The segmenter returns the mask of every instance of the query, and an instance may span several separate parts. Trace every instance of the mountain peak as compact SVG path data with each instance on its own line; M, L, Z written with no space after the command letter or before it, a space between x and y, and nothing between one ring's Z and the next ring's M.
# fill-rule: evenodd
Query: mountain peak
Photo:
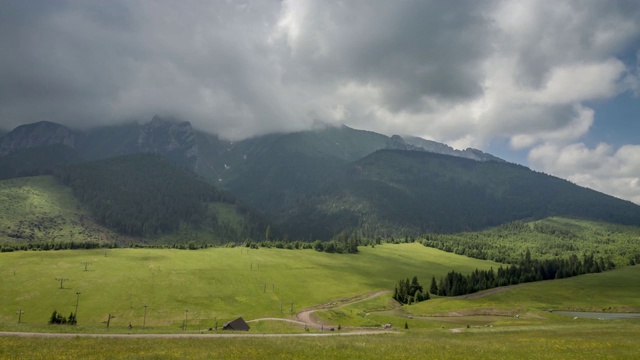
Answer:
M35 123L20 125L5 135L0 144L0 155L5 155L20 149L31 148L50 145L59 144L65 145L74 149L76 140L75 135L71 130L64 126L53 122L45 121L41 121Z

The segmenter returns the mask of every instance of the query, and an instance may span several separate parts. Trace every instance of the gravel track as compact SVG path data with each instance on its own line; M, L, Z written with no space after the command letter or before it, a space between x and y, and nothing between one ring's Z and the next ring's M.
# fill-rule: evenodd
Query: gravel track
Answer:
M30 332L0 332L0 336L30 337L51 338L73 338L77 337L98 338L227 338L250 337L264 338L285 337L311 337L334 336L350 336L379 334L398 333L397 331L393 331L380 329L361 329L353 331L339 332L332 331L319 333L270 334L225 333L224 334L216 333L212 334L206 333L157 334L122 334L124 333L113 334L38 333ZM297 320L281 318L263 318L250 320L246 322L269 321L281 321L304 325L316 329L320 329L324 327L312 317L313 312L331 309L337 309L349 305L370 299L388 292L390 290L385 290L340 300L339 303L329 303L300 311L296 316ZM337 327L334 325L324 324L328 329Z

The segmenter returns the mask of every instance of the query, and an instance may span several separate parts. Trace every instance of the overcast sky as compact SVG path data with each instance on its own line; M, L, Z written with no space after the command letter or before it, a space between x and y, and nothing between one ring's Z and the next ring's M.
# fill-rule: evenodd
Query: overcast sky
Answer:
M388 134L414 135L446 143L458 148L474 147L598 190L640 203L640 1L544 1L445 1L389 0L140 1L128 0L64 1L0 0L0 128L11 129L18 125L47 119L77 128L130 121L147 122L156 113L190 121L194 126L233 140L271 132L309 129L320 123L341 124Z

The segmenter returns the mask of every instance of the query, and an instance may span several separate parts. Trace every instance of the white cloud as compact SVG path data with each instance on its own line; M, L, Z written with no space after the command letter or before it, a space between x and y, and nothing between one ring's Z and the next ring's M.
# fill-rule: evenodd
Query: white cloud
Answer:
M130 120L147 121L155 114L165 114L191 121L195 126L234 139L278 131L292 131L310 128L319 123L344 124L384 133L416 135L462 147L483 147L497 139L506 141L515 149L532 149L533 160L545 145L563 149L591 132L595 121L601 121L588 106L589 101L605 101L628 90L639 94L640 1L507 0L417 1L410 0L330 1L325 0L235 1L108 1L58 2L32 0L0 3L0 125L0 129L46 119L74 126L87 126Z
M557 104L569 104L584 101L599 99L604 99L612 97L618 93L617 82L621 77L625 69L624 63L616 59L609 59L603 62L591 64L578 64L571 66L563 66L555 68L551 71L548 81L544 84L544 88L535 93L532 100L537 103L548 105Z
M544 144L532 149L529 155L529 162L537 169L567 179L575 183L640 204L640 145L626 145L615 150L612 146L602 143L591 149L582 143L576 143L565 146L560 146L549 144Z

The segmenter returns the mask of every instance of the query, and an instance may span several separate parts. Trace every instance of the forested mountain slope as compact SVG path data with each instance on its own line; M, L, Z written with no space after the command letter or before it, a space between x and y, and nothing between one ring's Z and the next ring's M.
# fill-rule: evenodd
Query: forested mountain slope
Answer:
M388 136L343 126L280 134L270 134L234 142L192 128L189 123L155 116L148 124L131 123L74 132L58 124L44 122L21 126L6 134L2 141L6 154L0 157L0 178L55 173L62 182L73 188L75 194L96 221L122 234L148 238L180 233L182 238L209 236L230 241L264 237L267 222L273 224L272 234L287 235L289 239L330 239L344 230L354 230L366 237L383 237L453 232L484 229L517 220L540 219L551 216L563 216L634 225L640 224L640 211L638 206L502 160L475 149L456 150L444 144L413 137Z
M227 156L226 169L222 170L220 177L222 185L251 205L269 214L276 214L282 210L335 176L346 163L358 159L386 146L387 137L379 134L353 129L344 126L339 128L331 128L287 134L275 134L247 140L234 144Z
M341 174L312 195L292 206L279 220L290 233L301 237L328 238L345 229L358 229L366 236L395 236L399 234L444 233L481 229L516 220L563 216L590 219L621 224L640 225L640 206L589 189L583 188L561 179L532 171L526 167L502 162L481 162L455 157L424 152L389 150L380 150L345 167Z
M44 146L19 149L4 156L0 157L0 180L4 179L51 174L57 166L78 163L84 161L73 148L60 144L55 144Z
M216 238L224 238L228 241L241 241L248 237L254 237L264 233L266 224L258 214L239 204L230 194L216 189L203 179L159 155L145 154L133 154L92 162L68 166L59 169L56 173L61 182L72 189L75 196L88 209L95 221L120 233L135 236L154 237L184 231L194 236L201 230Z

